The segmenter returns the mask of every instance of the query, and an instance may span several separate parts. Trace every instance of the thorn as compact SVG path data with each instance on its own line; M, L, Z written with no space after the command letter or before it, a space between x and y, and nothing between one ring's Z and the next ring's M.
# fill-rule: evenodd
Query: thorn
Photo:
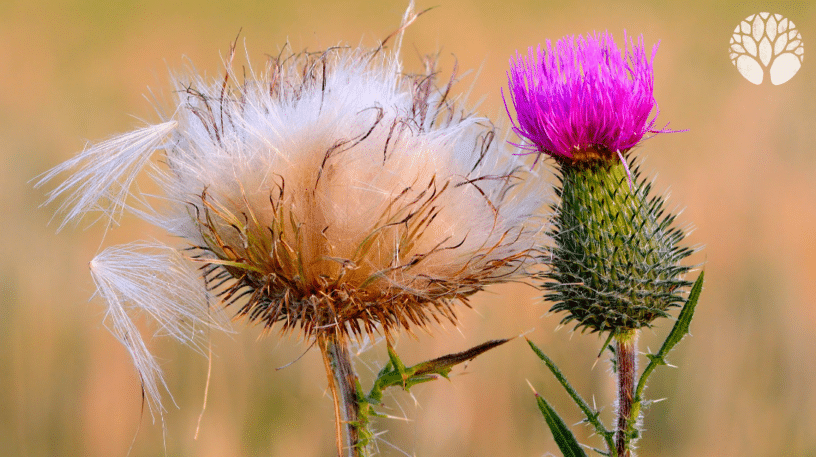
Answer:
M530 388L532 390L536 397L540 396L528 379L525 379L525 380Z
M519 337L524 337L525 339L525 340L529 341L529 339L525 336L527 335L533 332L534 332L535 328L532 328L532 329L525 331L519 334Z
M407 422L413 422L413 419L407 418L408 417L395 416L387 414L382 414L380 415L384 418L399 420ZM387 431L382 431L378 433L384 433Z
M466 338L461 328L457 326L458 327L455 327L458 332L462 337L463 339L467 339Z
M609 336L608 337L605 341L598 354L597 357L599 359L603 353L609 346L614 336L614 332L610 332ZM597 359L596 362L597 364ZM593 367L594 369L594 364Z
M415 396L413 392L409 392L409 394L411 398L414 402L415 407L421 409L421 405L417 398Z
M664 400L668 400L668 398L659 398L656 400L646 400L642 402L644 408L647 408L653 404L651 403L658 403Z
M621 161L624 166L625 170L627 174L628 182L630 189L630 191L634 193L634 189L631 172L623 156L620 152L621 151L617 150L617 154Z
M599 357L595 359L594 363L592 364L591 371L594 370L600 359L600 355Z

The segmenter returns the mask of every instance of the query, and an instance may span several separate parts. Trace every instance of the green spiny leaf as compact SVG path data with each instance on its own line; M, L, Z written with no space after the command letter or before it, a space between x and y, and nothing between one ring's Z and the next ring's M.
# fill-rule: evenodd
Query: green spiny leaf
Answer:
M660 356L666 356L676 344L680 342L685 335L689 333L689 328L696 306L698 300L702 290L704 278L704 271L701 271L690 292L689 297L686 303L678 316L677 321L665 341L658 354Z
M689 333L689 329L692 318L703 287L704 276L704 272L701 271L691 290L687 301L680 313L675 324L657 354L648 354L649 362L638 381L632 410L634 415L639 413L641 404L643 401L642 395L649 377L658 365L667 365L665 357L684 336ZM631 416L636 419L636 415Z
M407 371L406 368L401 360L398 356L389 342L387 346L388 353L390 361L397 373L399 374L403 381L403 386L410 375Z
M543 397L536 393L536 400L540 409L555 440L564 457L587 457L580 445L573 434L555 411Z
M595 428L596 432L603 437L606 442L609 449L613 450L615 449L613 440L614 432L606 429L599 419L600 412L593 410L571 385L564 376L551 359L544 354L531 340L526 340L537 356L543 361L572 398L575 403L579 407L586 417L588 422Z
M446 377L452 367L461 363L471 360L485 352L501 345L511 340L509 339L501 339L497 340L491 340L462 352L451 354L418 364L412 367L417 375L436 373Z
M390 345L388 346L389 362L380 371L368 395L358 394L358 400L363 408L363 403L379 405L383 396L382 391L389 387L400 386L406 390L418 384L435 380L440 376L446 378L454 366L470 360L489 350L506 343L510 339L502 339L489 341L462 352L447 355L417 364L407 368Z

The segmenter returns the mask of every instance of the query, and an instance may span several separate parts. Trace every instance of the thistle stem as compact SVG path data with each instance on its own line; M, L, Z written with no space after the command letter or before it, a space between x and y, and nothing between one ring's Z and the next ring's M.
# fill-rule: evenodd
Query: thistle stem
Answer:
M637 417L631 417L635 390L635 382L637 367L637 330L627 330L616 335L616 365L618 386L617 409L617 419L615 435L615 444L618 457L632 457L631 443Z
M357 391L357 376L353 369L346 341L337 334L332 333L318 337L318 343L324 360L329 386L334 402L336 433L337 457L366 457L367 453L365 447L360 440L362 422L360 421Z

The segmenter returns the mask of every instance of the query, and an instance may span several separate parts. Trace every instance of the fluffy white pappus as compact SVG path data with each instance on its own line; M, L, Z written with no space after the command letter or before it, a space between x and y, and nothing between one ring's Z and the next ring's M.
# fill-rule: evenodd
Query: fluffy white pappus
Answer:
M422 325L425 320L394 301L429 302L461 299L491 283L517 278L530 250L542 242L541 220L531 218L546 199L539 179L522 180L523 166L496 141L496 130L488 119L471 115L450 97L450 85L435 86L436 69L431 61L424 75L400 75L394 56L382 50L367 51L335 47L322 53L301 53L273 60L263 72L235 85L227 84L233 73L220 80L184 82L175 118L179 123L166 150L167 173L159 178L169 200L177 203L174 212L159 214L153 221L216 256L227 271L254 295L242 310L252 318L267 319L267 324L308 320L320 327L401 309L392 317L381 315L370 319L388 328L395 321ZM338 309L318 318L302 307L349 300L367 304L353 307L346 320ZM269 301L299 302L298 309L283 310ZM372 310L371 302L391 302L391 310ZM228 299L237 291L224 292Z
M135 178L148 162L151 155L177 125L177 121L169 121L159 124L151 125L117 136L87 148L80 154L43 174L35 186L39 188L60 174L69 171L73 171L72 175L49 193L44 205L52 203L60 196L67 195L58 208L56 214L63 214L63 219L58 227L58 231L70 223L79 221L86 213L99 212L115 221L126 208L126 200L130 192L130 188Z
M297 329L307 338L323 332L358 335L408 330L444 320L456 323L453 305L490 284L523 278L533 250L544 244L544 219L539 214L548 197L543 183L506 150L490 120L473 115L451 96L452 81L437 87L435 63L429 59L424 74L404 75L396 56L382 48L370 50L337 47L318 53L299 53L273 58L263 71L238 76L228 68L225 78L176 77L179 98L171 118L95 145L44 175L38 186L66 171L75 173L49 194L48 203L62 197L63 226L97 210L115 220L127 209L184 240L178 250L159 245L133 244L107 249L90 263L100 295L108 302L112 330L131 353L152 407L159 407L160 370L128 316L135 310L154 318L162 332L194 345L203 328L222 327L210 304L234 305L238 314L269 327L279 324L281 331ZM130 191L133 181L146 166L162 191L156 197ZM156 162L149 160L154 151L164 151Z
M90 270L100 295L108 304L106 317L110 330L127 349L138 372L151 411L161 411L160 386L166 387L158 363L148 350L133 320L134 315L144 314L160 325L156 332L156 336L171 336L201 351L201 343L206 340L208 329L229 330L228 321L220 308L211 306L215 302L205 286L200 273L176 250L163 245L137 242L107 248L90 262Z

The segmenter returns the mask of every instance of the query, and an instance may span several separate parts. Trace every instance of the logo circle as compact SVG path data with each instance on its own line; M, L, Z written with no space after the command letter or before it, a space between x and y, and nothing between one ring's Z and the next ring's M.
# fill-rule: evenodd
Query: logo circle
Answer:
M773 14L766 12L761 12L747 17L734 29L729 48L731 61L742 76L752 83L759 85L765 80L767 74L772 84L777 85L783 84L792 78L802 66L804 49L801 35L793 22L779 14Z

